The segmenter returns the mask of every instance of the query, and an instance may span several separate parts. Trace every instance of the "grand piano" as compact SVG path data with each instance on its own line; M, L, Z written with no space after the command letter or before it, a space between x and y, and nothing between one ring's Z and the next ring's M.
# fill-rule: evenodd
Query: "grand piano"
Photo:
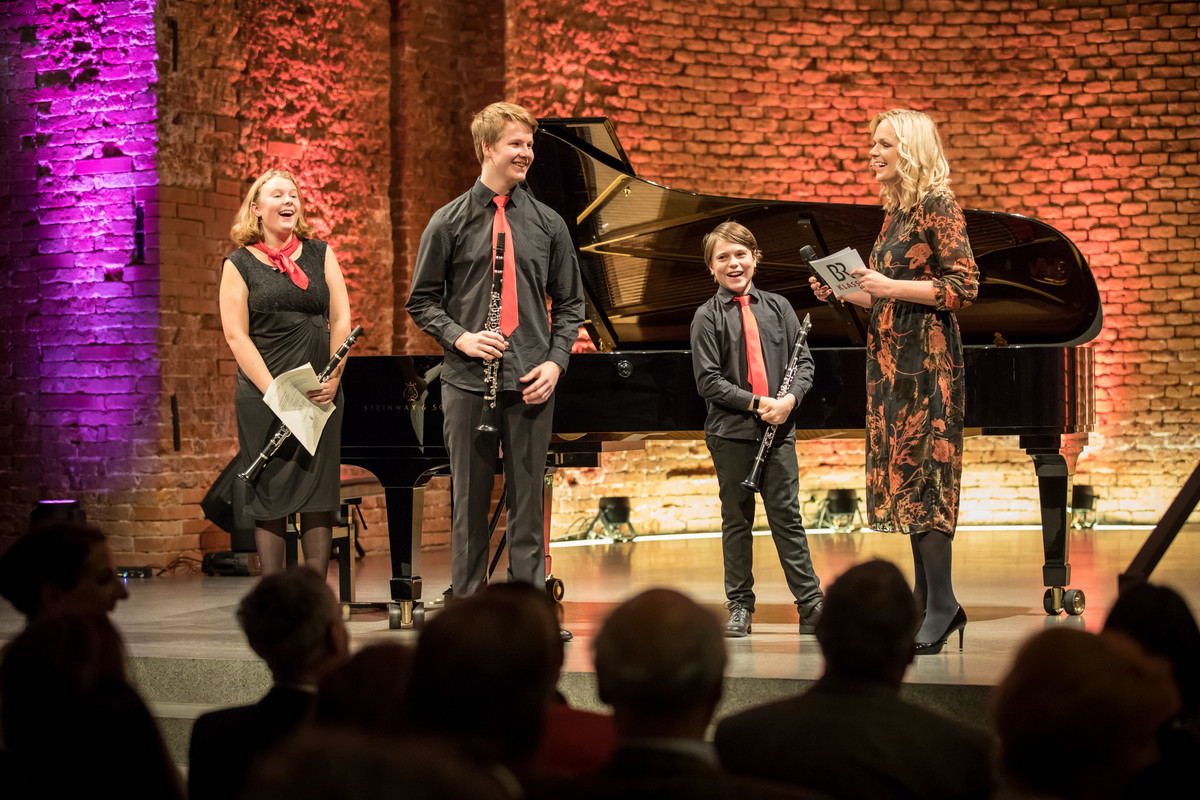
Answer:
M815 363L815 383L798 412L797 437L860 438L865 424L865 310L815 300L799 250L807 244L821 257L851 246L866 260L884 217L879 206L728 198L672 190L637 177L610 121L604 118L543 119L535 136L535 162L526 179L529 190L565 218L577 250L586 295L587 329L598 351L574 354L557 390L552 451L547 457L546 508L548 534L553 470L598 465L599 453L655 437L702 438L705 409L694 387L688 343L691 315L715 290L700 254L700 238L722 221L737 220L754 232L764 253L755 275L756 285L789 298L798 315L812 314L811 347ZM1076 461L1095 423L1093 341L1103 326L1098 287L1081 253L1065 236L1043 223L1017 215L967 210L968 232L980 271L979 299L958 315L965 345L967 435L1015 435L1031 459L1039 487L1044 553L1044 608L1048 614L1083 612L1083 591L1070 588L1068 493ZM440 356L352 357L343 376L346 398L341 461L371 470L385 488L393 573L388 617L392 627L422 622L420 555L423 488L434 475L448 474L440 408Z

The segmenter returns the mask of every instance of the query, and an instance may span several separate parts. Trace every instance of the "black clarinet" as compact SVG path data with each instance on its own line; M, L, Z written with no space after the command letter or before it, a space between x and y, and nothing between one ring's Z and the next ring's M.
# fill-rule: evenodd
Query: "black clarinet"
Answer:
M491 290L485 329L490 332L499 334L502 298L505 233L498 233L493 264ZM485 387L484 404L481 414L481 421L476 427L477 432L494 433L498 429L495 423L499 382L501 355L486 362L484 379Z
M810 315L806 314L800 328L799 334L793 348L790 361L776 396L779 400L788 392L798 370L801 357L811 325ZM759 448L747 477L740 485L751 492L758 492L758 481L770 447L773 442L778 424L771 424L765 431L760 442Z
M294 434L281 422L279 428L249 468L238 474L238 478L252 487L256 482L265 466L287 440ZM344 358L355 343L356 339L364 332L361 325L354 328L331 358L325 368L317 377L320 382L326 381Z

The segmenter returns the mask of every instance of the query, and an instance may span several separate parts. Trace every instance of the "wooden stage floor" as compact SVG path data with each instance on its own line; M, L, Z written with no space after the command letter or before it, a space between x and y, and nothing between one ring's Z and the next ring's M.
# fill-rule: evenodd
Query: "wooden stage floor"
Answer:
M1149 528L1101 528L1073 532L1071 544L1072 587L1085 590L1088 605L1084 615L1049 617L1042 610L1041 531L1032 527L963 528L956 539L954 554L956 591L969 616L964 648L918 658L906 676L906 691L911 695L973 686L976 696L958 713L979 721L988 689L1002 677L1017 647L1027 637L1047 627L1063 625L1098 631L1117 593L1117 580L1149 534ZM631 542L588 541L555 544L552 548L554 574L565 582L564 624L575 636L566 646L564 693L584 707L596 706L587 696L593 676L591 643L605 617L621 600L650 587L665 586L682 590L723 616L723 592L719 536L642 536ZM233 612L255 578L176 574L129 580L130 598L119 606L114 618L124 636L132 659L158 664L213 659L229 662L257 662L237 627ZM796 617L768 534L755 537L758 608L751 637L728 641L730 684L758 685L739 697L731 691L732 709L800 689L821 674L821 657L815 638L796 634ZM892 560L911 578L911 556L907 537L872 533L809 532L816 571L826 585L853 564L876 557ZM1188 526L1178 537L1151 579L1180 590L1194 611L1200 607L1200 526ZM417 631L389 629L384 611L365 610L352 613L349 625L354 647L384 641L416 642ZM390 568L387 556L370 556L358 562L357 601L386 600ZM443 549L423 552L422 577L426 599L437 598L449 583L449 553ZM22 622L7 604L0 612L0 640L8 640ZM953 710L953 699L931 703ZM337 586L336 566L328 579Z

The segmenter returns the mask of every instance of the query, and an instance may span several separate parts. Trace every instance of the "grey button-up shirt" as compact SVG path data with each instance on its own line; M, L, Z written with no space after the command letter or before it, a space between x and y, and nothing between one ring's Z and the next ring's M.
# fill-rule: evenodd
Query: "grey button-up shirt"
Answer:
M722 286L711 299L697 309L690 328L693 368L698 391L707 404L705 433L731 439L755 440L760 436L764 426L757 414L749 408L754 394L750 389L741 308L732 292ZM768 380L769 396L775 397L782 382L800 326L794 310L784 297L752 287L749 291L751 308L757 322ZM806 344L802 350L798 368L788 392L795 396L797 407L813 383L813 360ZM794 433L794 410L792 417L777 428L774 441L777 445Z
M492 229L495 212L494 193L479 179L471 189L434 213L422 236L410 294L406 308L420 329L434 337L446 351L441 379L468 391L483 391L484 360L465 356L453 346L463 332L477 332L485 328L491 292L492 251ZM505 213L512 232L512 249L515 253L519 322L504 353L500 375L500 390L523 390L519 378L541 363L551 360L566 371L569 354L585 315L582 290L575 249L564 221L549 207L533 198L522 186L514 188ZM546 296L551 300L547 314Z

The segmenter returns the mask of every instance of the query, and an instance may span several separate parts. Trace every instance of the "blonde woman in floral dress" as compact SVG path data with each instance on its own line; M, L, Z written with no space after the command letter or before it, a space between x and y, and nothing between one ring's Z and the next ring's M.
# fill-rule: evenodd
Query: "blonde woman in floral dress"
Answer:
M918 654L937 653L956 630L961 644L967 618L953 591L951 552L959 505L965 396L962 345L955 312L976 299L977 269L967 236L965 218L949 186L949 168L935 123L924 113L897 108L877 115L871 123L870 169L881 186L880 197L887 214L870 256L870 266L853 272L861 289L842 298L871 311L867 345L867 439L868 519L873 529L910 535L914 560L916 598L926 614L916 637ZM830 296L829 288L810 278L814 293L822 302Z

